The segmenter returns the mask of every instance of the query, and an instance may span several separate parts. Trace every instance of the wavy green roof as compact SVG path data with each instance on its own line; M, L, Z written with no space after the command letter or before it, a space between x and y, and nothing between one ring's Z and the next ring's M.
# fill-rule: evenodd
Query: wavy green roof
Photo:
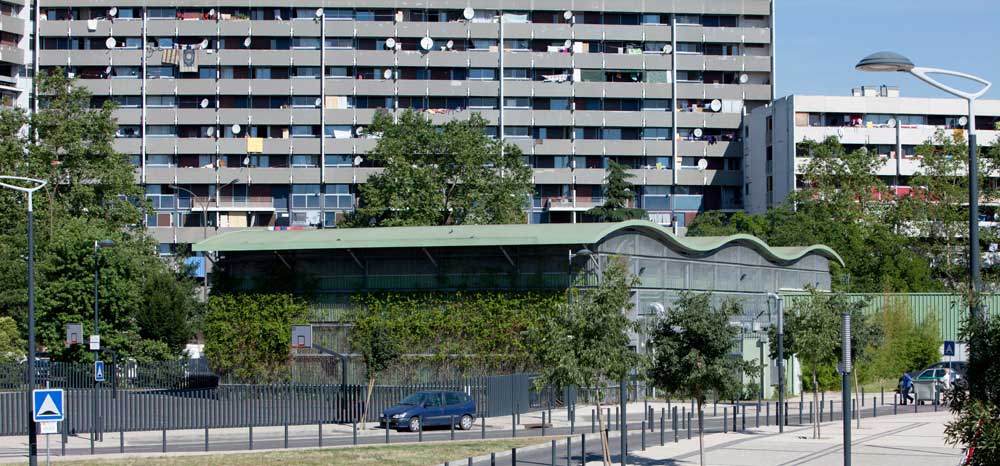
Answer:
M559 245L583 245L596 244L616 232L629 229L642 231L652 236L661 238L683 253L709 253L731 243L742 243L756 250L773 262L792 262L814 252L843 265L843 260L835 251L824 245L796 247L770 247L757 237L743 234L721 237L679 237L657 224L642 219L616 223L481 225L468 225L412 227L347 228L275 231L260 229L250 229L224 233L202 241L193 246L193 251L214 251L218 252L347 249L445 247Z

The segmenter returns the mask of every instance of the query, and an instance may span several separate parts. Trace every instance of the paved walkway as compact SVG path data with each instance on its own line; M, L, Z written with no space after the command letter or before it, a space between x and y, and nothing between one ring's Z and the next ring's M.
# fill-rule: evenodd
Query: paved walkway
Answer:
M945 423L951 419L950 413L944 411L864 419L860 430L852 429L852 463L856 466L885 466L897 464L911 466L956 465L961 457L961 449L947 444L943 433ZM812 440L810 427L791 427L780 435L775 427L763 427L742 433L716 434L705 436L706 463L710 465L743 466L843 465L842 422L822 424L822 439ZM664 465L699 465L698 442L695 438L664 446L649 447L644 451L630 453L629 464L645 466ZM588 461L587 466L601 466L601 461Z

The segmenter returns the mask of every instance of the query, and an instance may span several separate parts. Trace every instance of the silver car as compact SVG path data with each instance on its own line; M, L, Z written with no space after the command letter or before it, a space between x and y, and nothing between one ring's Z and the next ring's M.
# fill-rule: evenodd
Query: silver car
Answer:
M932 402L937 399L939 394L950 387L953 380L952 374L952 370L947 368L928 368L921 372L917 377L913 379L914 395L914 401L918 403L923 404L926 400Z

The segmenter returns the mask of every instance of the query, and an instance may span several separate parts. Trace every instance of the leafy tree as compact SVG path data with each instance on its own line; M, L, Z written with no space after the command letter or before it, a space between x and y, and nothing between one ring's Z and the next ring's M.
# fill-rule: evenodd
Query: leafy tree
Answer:
M653 383L668 392L691 397L696 401L698 414L700 419L707 393L714 392L725 398L735 398L740 396L742 374L751 370L752 366L731 354L731 348L740 331L729 324L731 318L742 313L742 309L736 301L728 300L718 307L712 306L710 294L697 294L684 292L655 328L652 337L652 358L649 376ZM703 423L699 422L699 444L700 464L705 465Z
M361 227L376 226L406 226L464 224L511 224L524 222L524 207L533 192L530 169L523 164L521 151L516 147L488 137L485 132L487 121L477 114L466 120L453 120L441 125L434 125L430 119L412 110L405 110L395 121L389 112L377 112L366 133L379 139L377 145L368 155L368 159L385 170L372 176L360 188L361 205L345 220L347 226Z
M12 318L5 316L0 316L0 363L7 363L21 360L25 354L25 341L20 336L16 324Z
M366 375L369 381L364 408L359 418L363 421L367 413L376 377L380 373L386 369L402 355L402 349L399 343L401 341L400 333L407 328L396 328L381 315L371 315L355 320L351 329L350 342L353 349L362 355Z
M945 429L946 438L953 444L963 444L967 450L973 450L968 464L972 466L994 466L1000 464L1000 390L995 382L1000 379L1000 364L995 363L1000 357L1000 320L994 319L975 318L966 320L962 329L962 338L968 342L970 350L968 363L967 377L958 381L945 395L955 419L948 422Z
M939 360L940 356L939 348L941 343L938 321L934 315L929 316L919 323L914 320L907 302L903 299L889 299L879 314L873 316L885 335L882 343L873 349L872 360L867 370L874 377L895 379L905 372L919 370Z
M165 344L174 355L181 352L192 336L192 328L190 324L193 317L192 311L198 308L195 298L195 282L187 276L187 267L180 267L180 273L175 273L164 268L151 268L143 284L143 294L145 298L141 312L136 313L135 317L139 330L139 334L143 339L159 341Z
M728 236L738 234L748 234L762 238L770 236L770 229L765 216L761 215L751 215L743 211L731 213L720 211L709 211L697 216L687 229L687 236Z
M568 301L562 309L531 332L540 373L535 385L561 391L570 386L597 390L595 401L605 465L611 463L606 434L600 414L603 395L602 390L607 384L622 381L640 362L640 357L629 346L629 332L635 329L635 324L626 315L633 305L630 299L631 289L637 282L637 278L630 274L624 259L612 258L605 267L597 287L590 289L571 288Z
M236 294L232 295L218 295L210 297L204 324L205 342L205 354L215 371L221 375L230 375L241 381L272 381L280 379L284 374L290 360L290 350L289 335L293 324L301 323L306 313L306 306L288 294Z
M833 222L854 223L858 222L869 223L880 220L886 210L883 206L888 202L888 188L877 175L879 169L886 164L886 160L873 155L865 148L850 152L846 151L834 135L821 142L805 141L797 144L797 151L806 155L808 159L802 170L803 189L791 194L792 202L798 204L819 202L827 206Z
M640 208L629 207L630 203L634 204L635 194L634 186L628 181L635 176L626 171L626 166L610 160L604 186L605 201L602 206L594 207L586 212L599 222L618 222L635 219L644 219L648 217L646 211Z
M145 211L141 202L143 190L134 181L134 169L127 157L114 151L113 140L116 127L110 102L99 108L91 108L91 94L60 70L38 76L40 111L30 115L17 108L0 110L0 173L43 179L49 183L34 198L35 222L35 249L38 344L58 359L73 360L89 358L89 354L78 347L64 349L64 323L81 322L87 325L93 321L94 240L113 239L118 245L101 253L100 312L102 344L127 358L136 350L141 335L137 319L147 302L162 294L187 293L182 287L142 288L149 274L163 273L169 265L156 257L154 243L141 227ZM21 334L26 334L27 266L25 258L27 243L25 195L0 189L0 278L7 286L0 290L0 315L12 317L19 325Z

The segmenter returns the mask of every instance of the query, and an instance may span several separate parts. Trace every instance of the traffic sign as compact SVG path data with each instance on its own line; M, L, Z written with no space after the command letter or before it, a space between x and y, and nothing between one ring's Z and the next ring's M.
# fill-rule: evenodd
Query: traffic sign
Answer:
M63 389L37 389L32 391L33 399L33 420L36 422L59 421L63 421L65 412L64 400L65 400Z
M95 351L101 350L100 349L100 336L98 335L91 335L90 338L89 342L89 346L90 350Z
M946 356L955 356L955 341L943 341L943 354Z
M94 362L94 378L96 382L105 382L105 363L99 360Z

